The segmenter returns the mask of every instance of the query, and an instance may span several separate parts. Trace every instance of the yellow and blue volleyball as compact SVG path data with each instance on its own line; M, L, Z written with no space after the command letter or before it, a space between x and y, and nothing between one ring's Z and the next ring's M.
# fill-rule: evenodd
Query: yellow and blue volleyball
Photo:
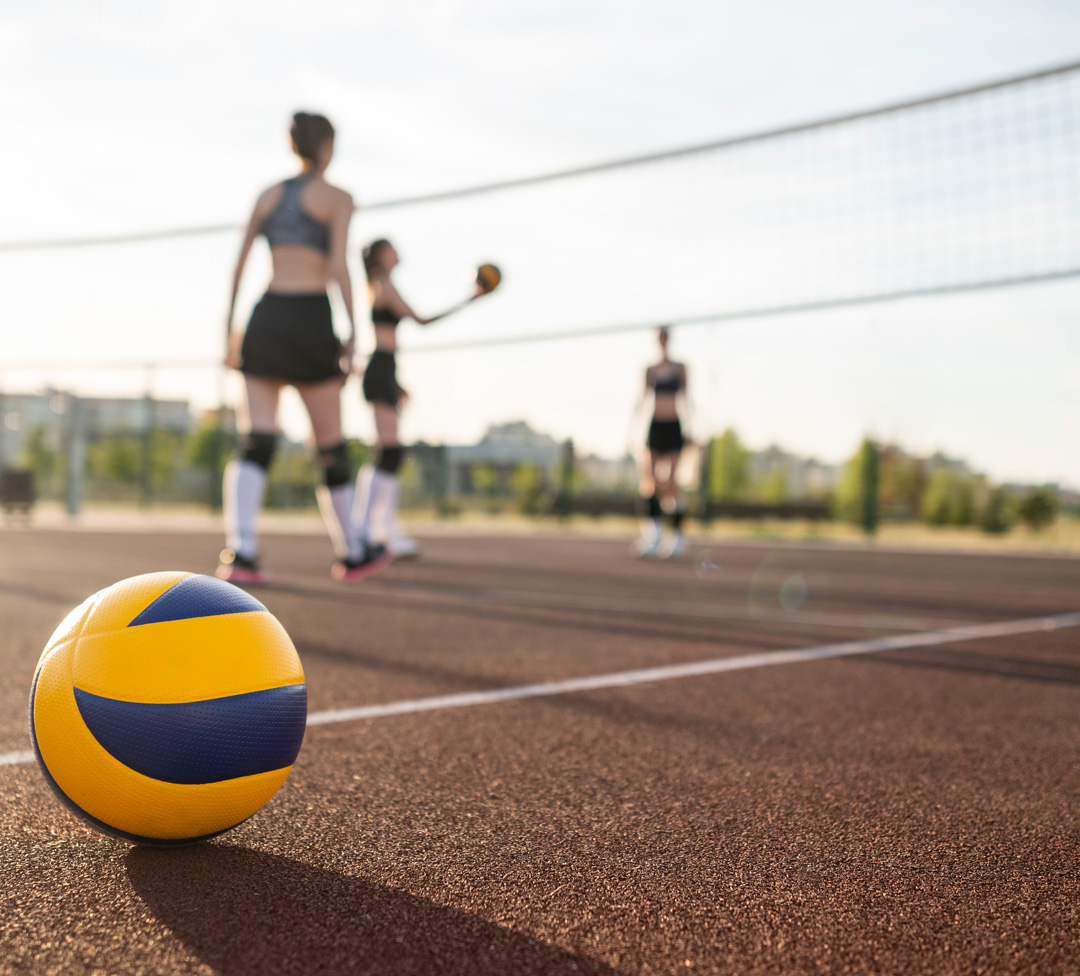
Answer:
M261 809L284 783L299 752L306 727L307 697L303 668L287 632L263 604L238 587L211 577L181 572L159 572L123 580L91 596L68 615L50 639L37 665L30 697L30 728L35 755L52 789L68 808L104 833L136 843L178 845L213 837L234 827Z

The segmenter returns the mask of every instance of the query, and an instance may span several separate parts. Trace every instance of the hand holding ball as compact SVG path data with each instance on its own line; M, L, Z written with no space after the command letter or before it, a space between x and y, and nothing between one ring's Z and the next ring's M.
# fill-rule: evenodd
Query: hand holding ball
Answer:
M488 263L478 266L476 273L476 283L478 287L478 296L489 294L497 289L502 279L501 271L496 265Z

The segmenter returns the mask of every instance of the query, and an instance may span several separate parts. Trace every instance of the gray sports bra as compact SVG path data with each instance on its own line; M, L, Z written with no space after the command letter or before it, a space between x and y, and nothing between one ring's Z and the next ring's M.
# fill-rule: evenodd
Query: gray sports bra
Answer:
M275 208L263 221L260 229L271 247L282 245L294 245L307 247L328 255L330 249L329 226L304 212L301 206L301 194L307 181L305 177L295 177L284 182L282 196Z

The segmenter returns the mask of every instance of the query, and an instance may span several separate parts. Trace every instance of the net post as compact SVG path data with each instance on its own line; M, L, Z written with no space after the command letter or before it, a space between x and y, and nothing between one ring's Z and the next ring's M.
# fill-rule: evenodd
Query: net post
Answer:
M67 394L66 492L66 510L69 517L75 519L80 515L83 498L83 474L85 455L85 426L81 398L73 394Z

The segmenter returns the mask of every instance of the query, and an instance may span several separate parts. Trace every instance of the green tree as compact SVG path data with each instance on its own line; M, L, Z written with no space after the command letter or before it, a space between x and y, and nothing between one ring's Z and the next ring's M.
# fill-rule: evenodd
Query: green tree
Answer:
M1001 534L1007 532L1010 526L1008 506L1008 501L1005 491L999 487L989 489L979 515L979 527L985 532L992 534Z
M1017 506L1017 513L1021 519L1027 525L1034 530L1039 531L1052 524L1057 515L1058 507L1058 499L1055 492L1047 488L1040 488L1031 492L1024 498L1020 500Z
M40 482L48 483L57 472L59 465L58 453L49 443L48 431L44 425L38 423L28 432L20 459L20 464L32 470Z
M137 438L127 435L110 437L91 446L86 453L90 474L111 482L131 484L137 481L142 470L142 445Z
M962 473L939 468L930 474L924 494L921 514L923 521L930 525L944 526L948 525L961 526L972 525L975 520L975 479Z
M878 518L879 482L880 469L877 445L869 438L865 438L856 453L845 465L836 495L836 514L842 519L862 526L868 534L876 530Z
M734 501L744 497L749 481L749 452L741 443L735 430L729 427L723 434L711 440L708 453L709 461L708 489L709 499L713 501Z
M756 486L756 495L763 502L770 504L783 504L789 500L790 494L787 474L782 467L776 466L766 474Z
M187 462L193 468L206 472L208 491L207 500L212 510L220 510L222 503L222 477L227 459L234 445L233 433L215 415L208 415L189 437L187 448Z
M516 467L511 476L510 483L511 489L517 501L518 508L521 513L527 515L535 515L539 513L541 500L543 495L543 477L539 467L533 464L523 464Z

